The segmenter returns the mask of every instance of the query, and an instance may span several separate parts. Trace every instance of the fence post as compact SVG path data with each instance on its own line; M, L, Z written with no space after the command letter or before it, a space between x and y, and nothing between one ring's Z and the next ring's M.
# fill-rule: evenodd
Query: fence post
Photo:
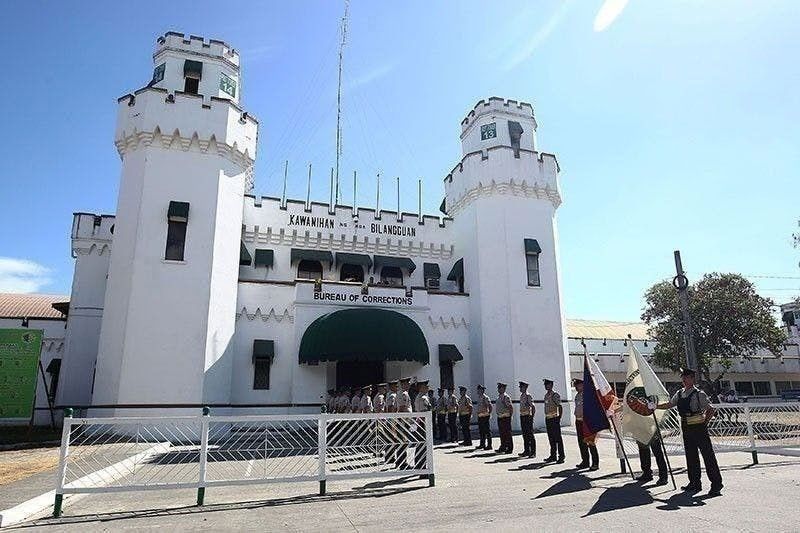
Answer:
M326 463L327 441L327 414L320 414L318 417L318 445L319 467L318 478L319 476L319 495L323 497L326 493Z
M429 482L429 487L435 487L435 477L433 451L433 431L432 424L433 416L432 411L426 411L425 416L426 453L426 463L429 470L428 478Z
M54 502L53 516L57 518L62 516L63 496L63 489L66 473L66 460L68 453L71 432L73 408L65 408L64 413L61 444L59 458L59 465L57 473L55 501Z
M753 424L751 413L750 406L745 404L744 406L745 414L747 425L748 436L750 440L752 460L753 460L753 464L759 464L758 458L758 454L756 449Z
M200 419L201 443L199 461L199 485L197 491L197 496L196 505L200 506L204 505L204 499L205 493L207 458L208 447L209 427L208 418L210 411L209 407L203 407Z

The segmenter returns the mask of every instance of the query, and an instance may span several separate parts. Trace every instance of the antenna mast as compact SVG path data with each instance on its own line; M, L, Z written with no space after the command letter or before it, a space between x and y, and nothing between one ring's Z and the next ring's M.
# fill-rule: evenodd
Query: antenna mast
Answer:
M342 153L341 105L342 81L343 51L347 41L347 30L349 10L349 0L345 0L345 6L344 13L341 24L341 40L339 50L338 77L337 104L337 119L336 140L335 173L335 204L339 204L340 196L339 188L340 180L339 176L340 164L340 157Z

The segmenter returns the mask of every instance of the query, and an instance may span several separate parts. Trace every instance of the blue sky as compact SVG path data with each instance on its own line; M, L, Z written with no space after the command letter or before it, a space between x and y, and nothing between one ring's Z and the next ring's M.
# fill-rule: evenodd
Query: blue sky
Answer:
M477 100L494 95L533 102L538 121L540 148L559 156L564 200L558 216L565 311L568 317L637 320L645 288L673 274L672 251L681 248L690 279L715 270L788 279L753 277L763 294L782 302L800 294L800 252L791 246L791 233L797 230L800 133L800 3L793 1L651 1L591 0L519 2L375 2L353 0L345 62L343 174L360 173L359 203L374 204L374 173L402 177L402 209L416 208L416 178L424 178L424 210L435 214L443 193L442 179L460 157L459 122ZM69 293L72 274L69 235L73 211L114 213L120 164L112 142L117 97L146 84L152 72L151 52L155 39L169 29L227 41L240 51L243 65L242 104L260 119L260 152L256 167L256 194L280 195L283 160L290 160L289 196L305 196L304 168L330 169L334 154L336 51L343 2L213 2L172 0L121 5L99 2L64 3L28 1L4 2L2 40L7 80L0 91L2 165L0 225L0 290ZM327 173L320 170L313 197L327 199ZM351 202L349 186L343 200Z

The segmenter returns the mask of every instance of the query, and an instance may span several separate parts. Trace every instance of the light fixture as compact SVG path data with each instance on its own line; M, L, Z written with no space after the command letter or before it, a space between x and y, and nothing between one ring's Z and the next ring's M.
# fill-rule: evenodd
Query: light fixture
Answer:
M606 346L607 344L607 340L605 337L603 340L603 346Z
M644 346L647 347L648 347L648 343L646 339L644 342Z

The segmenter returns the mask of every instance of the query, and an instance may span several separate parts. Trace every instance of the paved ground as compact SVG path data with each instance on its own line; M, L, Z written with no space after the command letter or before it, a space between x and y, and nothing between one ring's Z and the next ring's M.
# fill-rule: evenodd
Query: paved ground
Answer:
M59 456L59 448L55 447L14 450L0 452L0 510L6 509L53 489L54 485Z
M445 445L436 447L436 488L427 488L427 482L414 479L329 482L327 497L317 497L317 483L306 483L208 489L205 508L194 508L195 491L188 490L93 494L67 506L62 519L41 518L12 528L48 531L69 530L94 531L144 529L181 531L201 529L222 530L258 529L269 531L364 531L423 529L431 531L524 530L574 531L578 530L673 531L677 530L728 531L797 531L799 526L796 509L800 492L800 458L760 454L760 465L750 465L750 454L741 453L720 454L725 486L724 495L712 498L702 493L692 498L669 487L643 487L620 473L611 440L600 440L602 468L597 472L577 472L571 467L578 461L574 435L565 435L568 458L564 465L543 465L540 461ZM672 456L678 484L686 483L683 459ZM546 437L537 434L541 453Z

